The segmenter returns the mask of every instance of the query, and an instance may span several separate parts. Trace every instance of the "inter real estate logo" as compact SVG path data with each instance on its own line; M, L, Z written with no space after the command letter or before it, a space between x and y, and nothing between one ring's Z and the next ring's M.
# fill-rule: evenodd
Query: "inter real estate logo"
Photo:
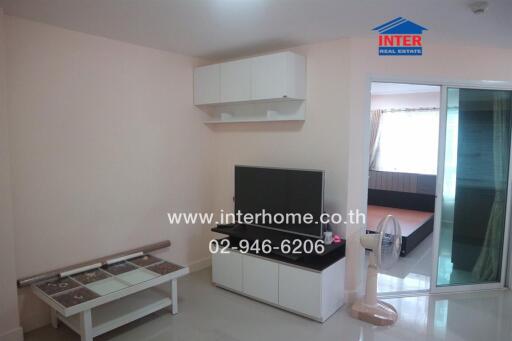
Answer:
M422 55L422 33L428 29L417 24L402 17L399 17L374 28L373 31L379 31L379 55L384 56L397 56L410 55L415 56Z

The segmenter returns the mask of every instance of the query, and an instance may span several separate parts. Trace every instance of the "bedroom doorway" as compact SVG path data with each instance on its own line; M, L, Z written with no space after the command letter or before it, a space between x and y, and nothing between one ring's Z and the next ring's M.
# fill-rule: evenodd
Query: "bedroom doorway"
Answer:
M425 292L429 292L432 274L434 241L433 237L438 151L441 93L441 86L377 82L371 82L370 153L368 189L368 202L367 233L374 232L380 220L388 214L392 214L399 220L402 230L402 249L400 258L390 269L380 269L378 280L378 295L392 295Z

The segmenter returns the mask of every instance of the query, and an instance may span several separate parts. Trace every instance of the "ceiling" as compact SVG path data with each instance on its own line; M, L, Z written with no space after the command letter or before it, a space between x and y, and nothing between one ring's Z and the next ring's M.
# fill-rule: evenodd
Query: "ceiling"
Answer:
M502 47L512 47L512 0L489 0L490 5L486 13L478 16L472 13L468 5L472 0L0 0L6 14L27 18L78 31L193 56L214 59L236 57L309 43L332 40L342 37L373 37L372 28L398 16L405 17L429 29L425 34L425 41L456 42Z
M393 83L372 82L371 87L371 95L389 95L400 94L423 93L431 93L440 92L440 86L421 85L415 84Z

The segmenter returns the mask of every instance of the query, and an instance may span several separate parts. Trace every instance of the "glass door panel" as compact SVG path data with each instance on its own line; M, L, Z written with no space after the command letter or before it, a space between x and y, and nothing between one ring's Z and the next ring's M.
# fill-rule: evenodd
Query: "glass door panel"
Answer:
M437 269L436 287L497 283L503 282L504 244L506 232L509 169L512 113L512 91L448 88L446 95L446 109L442 195L440 209Z

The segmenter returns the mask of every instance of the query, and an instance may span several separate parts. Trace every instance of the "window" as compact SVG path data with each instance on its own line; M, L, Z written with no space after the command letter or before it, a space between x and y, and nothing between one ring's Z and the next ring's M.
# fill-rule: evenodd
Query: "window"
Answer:
M383 113L379 125L377 145L377 151L374 170L382 171L427 174L437 174L437 168L439 116L439 111L415 110L409 110L405 111L388 111Z

